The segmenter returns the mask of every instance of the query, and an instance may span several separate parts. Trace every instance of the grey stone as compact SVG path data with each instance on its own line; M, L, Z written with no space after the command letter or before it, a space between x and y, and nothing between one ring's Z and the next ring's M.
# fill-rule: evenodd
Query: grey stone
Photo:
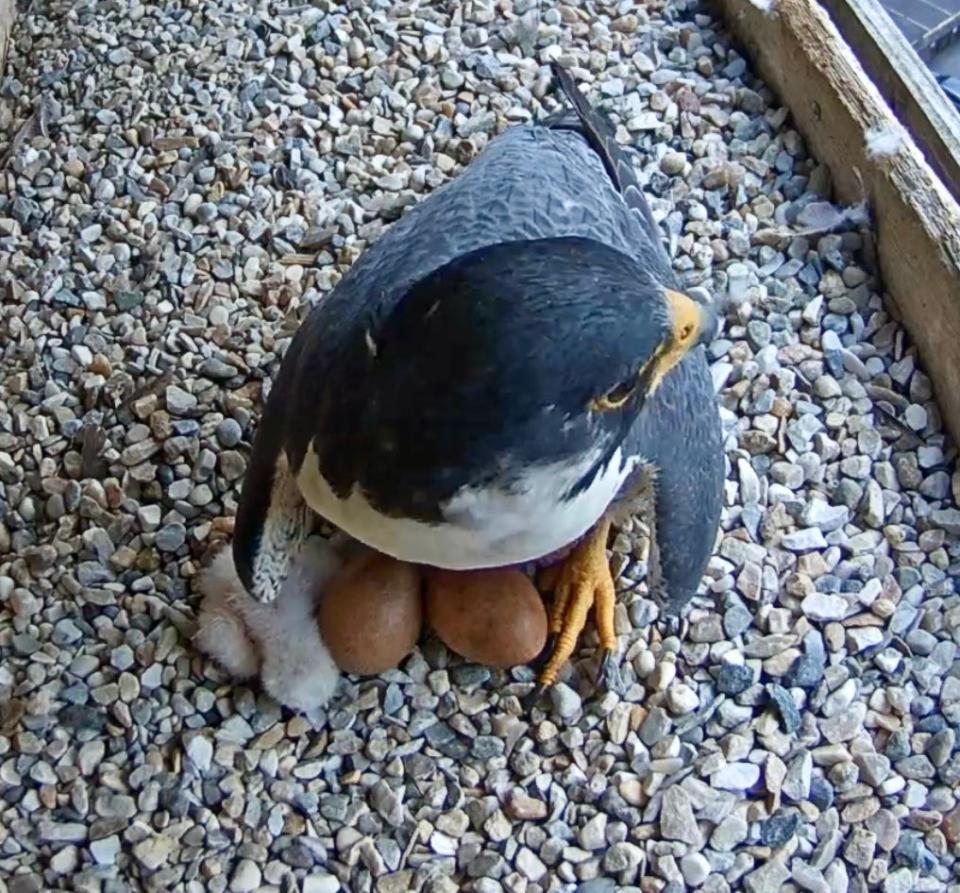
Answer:
M924 779L932 779L936 773L935 767L927 756L923 754L919 754L901 759L897 761L896 766L897 771L906 778L919 780Z
M782 786L782 792L785 797L795 802L801 802L809 797L811 788L813 763L812 758L809 752L801 752L789 764Z
M783 536L781 543L784 548L796 552L805 552L825 548L827 544L820 529L816 527L810 527L788 533Z
M220 445L227 448L231 448L238 445L241 441L243 432L238 422L230 417L219 422L216 429L216 435Z
M744 886L748 893L779 893L784 883L789 877L790 873L783 863L775 858L771 858L757 869L744 877Z
M582 701L579 695L569 686L559 681L550 690L550 695L555 710L562 719L571 720L579 714L582 708Z
M726 790L741 791L749 790L759 781L760 773L759 767L753 763L736 762L728 764L715 773L711 775L711 782L714 787Z
M683 788L673 785L664 792L660 814L660 828L662 836L669 840L677 840L695 846L702 846L702 836L694 815L689 796Z
M692 888L697 888L705 881L711 871L711 867L709 862L700 852L694 852L686 854L682 857L680 865L681 872L685 883Z
M370 802L376 812L391 826L397 827L403 822L403 808L401 799L397 792L393 790L386 781L380 780L372 788L370 794Z
M806 689L813 689L819 684L823 677L825 666L821 658L810 654L803 654L796 658L782 678L785 687L798 687Z
M241 859L232 876L229 889L233 893L251 893L260 887L262 879L261 871L257 864L248 859Z
M191 737L187 743L186 748L187 757L199 773L205 774L210 770L213 753L213 747L209 739L199 734Z
M186 540L186 529L183 524L173 523L164 526L157 532L155 541L158 548L167 552L174 552L180 549L184 544Z
M801 609L806 617L812 620L821 622L842 620L846 615L848 608L848 602L842 596L818 592L814 592L807 596L801 604Z
M725 612L723 616L723 630L728 638L735 638L745 632L753 624L753 615L745 608L738 605L734 605Z
M814 775L811 781L809 793L809 801L822 811L828 810L834 801L834 792L832 786L821 776Z
M866 704L859 702L854 704L847 710L843 711L832 717L820 720L819 724L821 732L829 743L835 743L847 741L854 737L861 730L866 714Z
M640 738L648 747L654 745L668 733L672 723L666 711L659 707L654 707L649 712L642 724L639 731Z
M717 670L716 677L717 688L721 693L729 695L737 695L748 689L753 682L753 673L748 666L740 665L724 664Z
M747 839L748 827L744 819L738 815L732 814L721 821L714 830L709 841L711 848L721 852L728 852Z
M883 893L910 893L914 888L915 879L913 873L907 868L898 868L888 874L883 883Z
M643 850L638 846L629 842L619 842L612 845L603 857L602 865L605 871L612 872L621 872L637 868L644 859Z
M179 416L188 414L195 410L198 404L198 398L176 385L170 385L166 390L166 405L169 412L173 415Z
M773 683L767 686L767 693L780 719L781 726L786 733L791 734L799 729L801 721L800 713L790 693L780 685Z
M837 530L845 525L849 518L849 509L845 506L832 506L821 500L811 500L802 514L802 523L808 527L815 527L824 533L828 533Z
M87 839L88 831L87 826L81 823L73 822L62 822L44 821L39 824L39 839L45 842L58 843L78 843L83 842Z
M776 847L782 846L797 833L801 820L800 814L796 812L792 812L782 815L774 816L761 823L760 834L761 843L765 846Z

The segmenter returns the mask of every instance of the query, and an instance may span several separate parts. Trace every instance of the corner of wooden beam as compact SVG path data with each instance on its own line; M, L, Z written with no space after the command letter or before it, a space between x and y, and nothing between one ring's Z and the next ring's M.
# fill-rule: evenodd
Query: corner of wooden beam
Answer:
M16 14L16 0L0 0L0 77L4 75L8 47Z
M887 293L912 338L934 386L942 414L954 441L960 444L960 206L933 171L911 137L893 113L825 11L813 0L718 0L730 30L767 83L790 110L797 129L802 133L815 156L830 169L837 197L848 204L866 200L872 212L880 271Z

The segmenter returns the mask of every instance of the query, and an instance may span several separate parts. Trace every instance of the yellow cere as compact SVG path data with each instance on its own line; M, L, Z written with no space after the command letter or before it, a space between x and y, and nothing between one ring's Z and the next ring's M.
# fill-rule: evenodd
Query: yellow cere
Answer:
M666 289L665 296L670 307L672 322L672 333L669 339L662 344L652 359L654 370L647 393L653 394L667 373L678 364L697 341L703 321L703 309L698 303L684 293Z

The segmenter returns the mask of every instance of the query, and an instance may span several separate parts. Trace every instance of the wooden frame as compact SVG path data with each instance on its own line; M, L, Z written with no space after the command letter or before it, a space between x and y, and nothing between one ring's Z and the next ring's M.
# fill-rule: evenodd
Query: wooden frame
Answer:
M838 29L894 113L911 133L933 168L956 197L960 197L960 113L946 97L928 68L884 9L879 0L821 0L822 5L828 10Z
M960 443L960 207L896 117L824 9L814 0L717 0L731 32L751 58L756 70L792 113L794 123L807 140L813 154L831 170L837 199L850 204L866 200L874 219L878 261L892 312L905 324L931 377L944 421L955 442ZM900 136L887 143L885 152L868 149L867 134L874 129Z

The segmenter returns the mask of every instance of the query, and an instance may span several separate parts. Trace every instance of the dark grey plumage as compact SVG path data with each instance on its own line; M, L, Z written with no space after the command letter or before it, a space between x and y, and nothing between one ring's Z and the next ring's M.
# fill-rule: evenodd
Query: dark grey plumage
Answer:
M337 286L307 317L287 352L260 424L237 518L234 553L242 580L251 587L254 558L265 534L264 521L280 502L289 507L289 523L281 524L279 537L297 538L301 511L292 481L310 446L326 457L332 478L339 472L344 493L363 471L364 462L351 464L350 451L367 448L336 427L345 424L342 397L359 368L358 336L367 331L370 352L380 349L376 340L401 303L432 275L472 253L506 245L531 246L547 241L580 240L619 254L639 295L652 288L677 287L670 263L629 159L617 143L607 120L591 108L564 71L555 72L576 109L551 115L540 124L511 128L495 139L462 173L400 219L354 265ZM704 350L701 346L689 352L667 376L628 430L617 435L628 455L641 455L656 472L654 494L661 588L669 605L679 608L694 594L712 550L719 520L723 475L723 459L718 416ZM419 510L413 502L400 508L429 521L429 498ZM621 496L634 495L635 479L622 487ZM290 469L288 478L278 473L281 456Z

